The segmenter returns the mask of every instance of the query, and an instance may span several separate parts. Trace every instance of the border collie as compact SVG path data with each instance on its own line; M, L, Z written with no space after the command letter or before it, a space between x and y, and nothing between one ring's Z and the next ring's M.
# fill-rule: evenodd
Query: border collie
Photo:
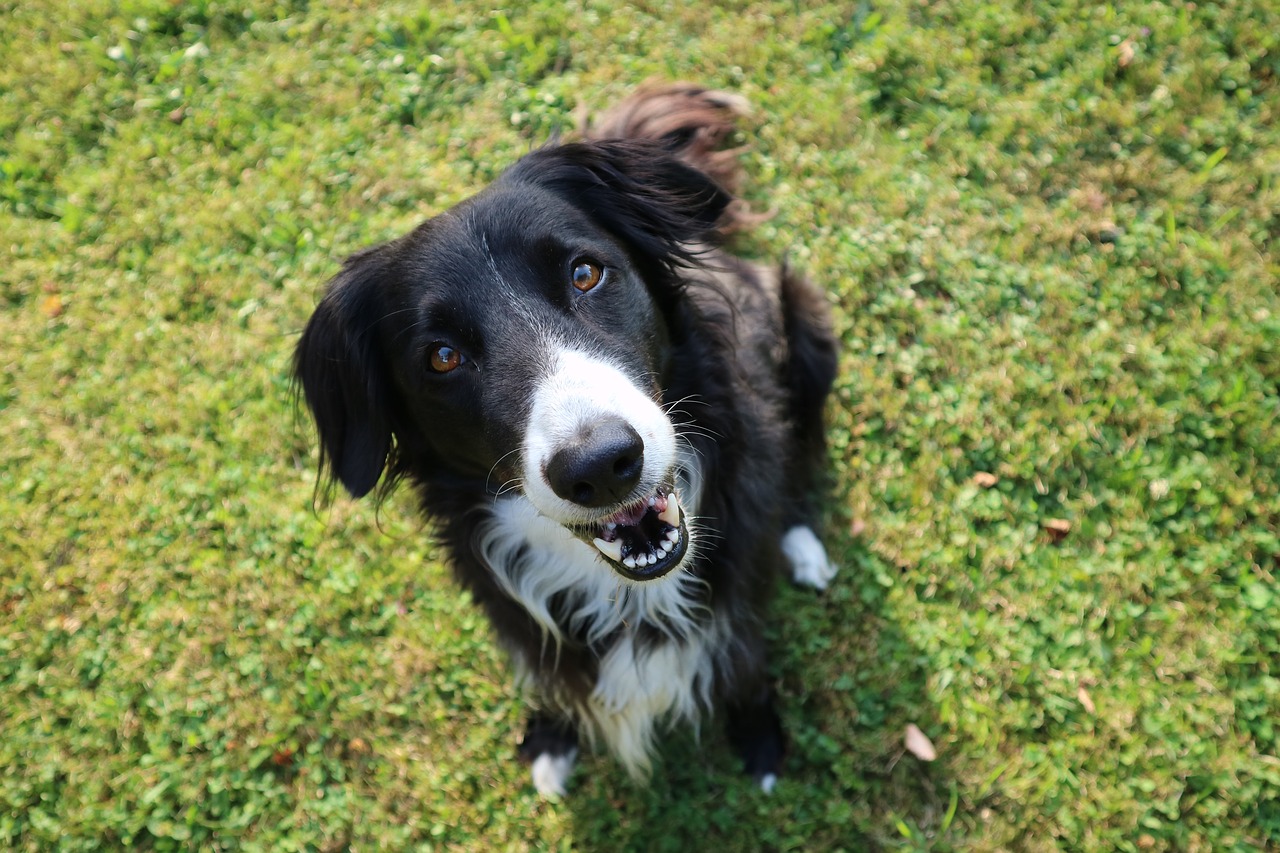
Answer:
M562 795L581 738L604 743L634 777L646 777L661 724L721 713L745 768L767 792L775 783L785 747L767 668L762 621L782 566L799 582L823 589L835 572L812 528L825 453L821 414L836 368L836 348L823 293L782 264L763 265L736 258L721 248L726 234L753 219L731 195L738 178L734 151L722 149L746 103L739 97L686 84L642 88L570 143L549 145L522 158L485 190L391 242L361 251L330 282L296 349L295 374L319 430L321 475L359 497L408 479L447 549L457 578L487 614L534 707L519 751L542 795Z

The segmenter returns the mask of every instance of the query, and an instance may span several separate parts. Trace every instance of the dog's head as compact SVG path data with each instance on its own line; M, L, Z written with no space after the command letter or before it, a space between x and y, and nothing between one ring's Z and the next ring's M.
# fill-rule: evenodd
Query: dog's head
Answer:
M669 338L680 295L678 267L695 262L694 247L709 240L730 198L714 182L649 142L603 141L550 147L527 156L486 190L392 242L350 257L326 293L301 338L295 357L295 372L319 428L322 468L357 498L404 475L424 483L473 484L491 493L518 488L539 511L595 546L613 569L632 581L661 577L686 559L690 535L679 504L677 434L664 408L664 378L671 372Z

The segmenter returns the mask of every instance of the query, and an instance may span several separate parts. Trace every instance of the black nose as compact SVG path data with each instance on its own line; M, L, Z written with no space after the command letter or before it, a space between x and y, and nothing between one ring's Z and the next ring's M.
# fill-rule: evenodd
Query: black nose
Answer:
M586 427L574 442L559 449L548 462L545 469L547 479L554 492L564 500L586 507L601 507L620 502L634 489L642 474L644 445L642 439L630 425L621 419L614 418L597 422Z

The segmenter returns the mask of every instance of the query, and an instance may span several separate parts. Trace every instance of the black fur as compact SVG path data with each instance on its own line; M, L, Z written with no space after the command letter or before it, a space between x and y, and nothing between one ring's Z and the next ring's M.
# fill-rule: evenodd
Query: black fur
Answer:
M822 408L835 371L835 347L822 294L785 268L770 271L734 258L717 247L730 195L700 170L681 161L668 140L600 140L555 146L529 154L484 192L399 239L352 256L331 283L297 346L294 372L318 426L322 469L358 497L408 478L451 555L454 574L486 612L503 644L530 665L544 705L531 721L521 755L564 754L577 744L569 706L589 695L612 636L588 643L585 630L563 623L564 643L547 643L543 628L499 583L478 548L477 535L497 495L520 477L519 450L529 411L529 390L547 364L537 341L554 338L605 354L654 399L673 406L670 417L701 459L707 532L689 571L706 581L708 611L727 625L730 641L715 674L716 697L727 711L731 738L752 774L777 773L784 745L766 669L762 621L782 559L779 543L784 526L811 522L823 458ZM603 261L612 277L597 291L581 295L565 286L565 267L584 255ZM451 374L434 374L427 363L432 347L443 341L467 359ZM668 642L681 625L631 625L641 645Z

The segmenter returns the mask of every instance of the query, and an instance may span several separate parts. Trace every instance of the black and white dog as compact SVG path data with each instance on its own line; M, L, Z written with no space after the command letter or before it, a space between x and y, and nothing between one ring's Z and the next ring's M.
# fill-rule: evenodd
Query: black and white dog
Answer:
M295 374L319 428L321 468L358 497L408 478L450 554L456 576L485 610L535 707L520 749L542 794L562 794L582 736L606 744L633 776L647 773L660 723L696 719L718 708L749 773L768 791L778 774L785 745L766 668L762 621L780 567L788 563L794 580L823 589L835 572L813 530L814 498L825 456L821 413L835 372L835 345L823 294L783 265L765 266L735 258L719 248L723 233L750 220L729 194L736 180L735 152L720 150L743 105L738 97L681 84L643 89L613 110L580 141L530 152L484 191L398 239L351 256L329 286L296 348Z

